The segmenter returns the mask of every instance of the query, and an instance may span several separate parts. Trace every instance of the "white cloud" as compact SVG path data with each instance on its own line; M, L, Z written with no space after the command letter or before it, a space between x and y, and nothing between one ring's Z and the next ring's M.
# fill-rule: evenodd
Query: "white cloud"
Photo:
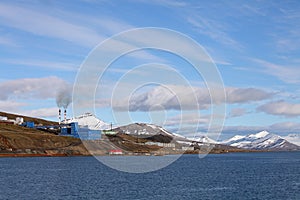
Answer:
M232 117L230 118L242 116L246 114L247 112L247 110L243 108L233 108L230 112L228 117Z
M202 98L202 101L205 101L205 105L203 104L199 105L197 102L194 90L193 88L185 86L166 85L164 86L158 86L147 92L129 97L127 99L118 101L113 101L113 107L120 110L128 110L127 106L129 103L129 110L132 111L167 110L181 110L181 109L185 110L198 109L206 107L209 100L210 99Z
M235 103L247 103L255 101L259 101L262 100L267 99L273 96L274 94L273 92L269 92L261 89L253 88L226 88L227 102L232 104Z
M142 2L154 4L162 6L173 7L184 7L188 5L188 2L184 1L168 0L159 0L147 1L148 0Z
M59 39L71 42L78 45L89 47L94 47L105 40L111 35L134 28L134 27L122 21L109 18L103 16L95 18L94 16L84 15L61 10L55 17L46 12L48 10L34 10L19 6L0 3L0 24L11 27L37 35ZM128 48L133 49L135 40L129 41L120 41L112 40L113 43L106 47L106 52L120 52L120 48ZM131 53L130 56L141 59L152 59L161 60L160 58L144 51L138 51L140 52ZM39 62L29 61L22 61L23 64L27 62L35 64L39 64ZM3 42L8 42L7 40L3 40ZM44 64L48 64L46 61ZM0 42L1 44L1 37Z
M181 16L184 20L194 27L195 30L201 34L207 36L207 37L224 45L229 46L234 49L238 49L239 50L243 48L241 44L231 37L228 33L230 29L229 29L228 25L223 22L220 22L219 16L215 15L211 15L204 11L203 8L206 9L203 3L197 2L192 3L187 1L174 1L165 0L161 1L143 1L150 4L155 4L160 6L164 6L170 9L172 12L177 11L177 15ZM211 9L210 4L205 3L208 7L208 9Z
M41 118L56 117L58 114L58 108L56 107L53 107L49 108L41 108L29 111L21 111L22 114L28 116L34 117Z
M245 126L247 125L241 126L224 126L223 129L222 133L222 137L226 138L226 139L235 135L244 135L248 134L255 133L265 130L271 133L277 134L283 136L285 136L291 133L300 133L300 123L288 121L284 122L280 122L264 126Z
M13 101L3 100L5 101L1 100L0 101L0 110L6 112L14 112L18 111L20 107L28 105L25 103Z
M271 130L274 130L274 132L281 132L294 133L298 133L296 132L300 133L300 123L292 122L280 122L278 123L272 124L270 127Z
M239 50L243 48L242 45L235 40L227 34L225 30L224 25L219 24L217 20L216 20L205 18L199 15L192 15L194 16L188 18L187 20L190 24L194 26L198 32L207 36L214 40L218 41L220 43L235 49Z
M129 105L129 111L138 111L161 110L194 110L205 109L209 108L211 103L211 99L209 91L205 88L183 86L173 85L165 85L163 86L158 86L147 92L130 97L124 98L124 100L115 101L114 105L112 106L118 110L127 110ZM222 97L222 91L211 89L210 92L214 92L216 99L214 99L217 104L221 103L236 104L249 103L251 102L264 100L272 97L273 93L259 89L253 88L234 88L230 87L225 89L227 96L227 102Z
M264 67L264 72L267 74L274 76L283 81L287 83L300 83L300 68L298 67L289 66L279 65L272 63L259 59L254 59L252 60Z
M281 100L282 101L270 102L269 102L265 104L258 107L257 110L260 111L264 112L268 114L275 115L280 115L288 117L300 116L300 104L295 104L286 102Z
M74 64L66 62L55 62L47 61L29 60L1 60L4 61L6 63L15 65L26 66L34 67L52 69L50 70L60 69L58 70L73 71L78 70L79 66L77 66Z
M125 31L129 29L135 28L135 27L123 21L111 19L106 17L101 17L101 20L98 19L100 18L96 18L93 16L89 16L83 15L79 17L82 19L84 18L87 23L92 23L97 26L100 26L102 30L103 29L104 29L108 32L113 34L117 34L123 31Z
M15 42L11 39L7 37L1 36L0 37L0 44L2 45L13 46L17 46Z
M277 15L275 15L273 20L276 27L277 31L272 32L272 34L270 34L273 38L276 45L276 49L277 51L285 54L288 52L295 52L300 49L299 48L300 42L300 38L299 34L300 28L299 22L300 18L299 12L298 5L289 4L289 6L281 6Z
M191 125L204 124L208 124L210 120L211 116L209 115L200 116L200 114L198 113L190 113L192 114L187 114L177 115L170 118L166 120L167 121L163 124L165 127L183 125Z
M21 99L42 99L55 98L58 89L68 83L62 79L59 78L54 76L50 76L52 77L36 78L30 78L11 80L3 82L0 83L0 100Z
M5 25L38 35L52 37L56 38L61 39L85 46L93 46L104 39L104 38L95 31L89 28L76 24L71 23L67 21L48 15L44 13L16 6L9 5L2 3L0 6L0 22Z
M4 101L0 100L0 111L11 113L13 113L27 116L34 117L42 118L55 117L58 115L58 108L56 107L46 108L42 108L31 110L24 110L23 108L28 105L27 103L12 101Z

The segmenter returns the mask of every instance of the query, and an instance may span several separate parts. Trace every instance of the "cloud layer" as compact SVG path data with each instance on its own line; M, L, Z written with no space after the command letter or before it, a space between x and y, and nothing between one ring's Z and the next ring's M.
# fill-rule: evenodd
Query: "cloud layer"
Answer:
M230 112L228 117L232 117L231 118L235 117L239 117L245 115L247 112L247 110L243 108L233 108Z
M34 110L29 111L25 111L21 113L28 116L43 118L52 117L56 117L58 115L58 111L57 107L53 107L49 108L42 108Z
M265 130L275 134L286 135L292 133L299 133L300 131L300 123L288 121L284 121L286 122L280 122L272 124L265 126L224 126L222 133L224 136L227 135L230 137L231 136L239 134L240 135L244 135L252 133L254 133Z
M26 106L27 104L25 103L13 101L4 101L0 100L0 110L2 111L6 111L13 112L17 111L19 107Z
M257 108L258 111L260 111L264 112L268 114L275 115L280 115L288 117L291 117L300 116L300 104L295 104L289 103L285 101L281 100L282 101L269 102Z
M58 89L67 84L67 82L62 79L59 78L54 76L50 76L50 77L39 78L35 78L19 79L7 81L0 83L0 100L21 99L43 99L54 98Z
M268 99L272 97L274 93L260 89L254 88L235 88L231 87L225 88L227 98L226 102L222 97L221 92L225 91L212 90L210 91L205 88L170 85L167 86L158 86L147 92L140 94L132 96L129 100L115 101L113 107L118 110L140 111L159 110L183 110L206 109L210 107L211 101L210 92L214 92L217 99L215 99L215 103L241 104L246 103Z
M87 46L95 45L96 44L103 39L97 32L93 30L86 27L68 22L56 17L50 16L40 12L34 11L17 6L13 6L4 4L0 4L0 15L3 20L0 21L7 25L21 30L29 32L36 35L46 36L65 40Z
M49 99L53 99L53 103L55 102L54 98L56 97L58 91L62 88L69 86L67 82L60 78L53 76L48 77L40 78L34 78L20 79L5 81L0 83L0 111L12 112L30 116L39 117L53 117L57 115L57 107L46 108L44 107L50 106L45 102ZM42 108L35 109L33 108L39 106ZM26 109L32 109L29 111Z

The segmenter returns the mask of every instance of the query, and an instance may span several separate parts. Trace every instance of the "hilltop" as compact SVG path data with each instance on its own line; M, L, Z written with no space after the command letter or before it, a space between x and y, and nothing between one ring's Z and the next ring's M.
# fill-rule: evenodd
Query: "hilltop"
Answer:
M237 135L227 140L222 142L222 144L245 149L267 150L270 151L295 151L300 150L300 146L297 145L297 143L293 143L293 138L296 138L297 135L295 134L288 137L289 141L278 135L270 133L267 131L262 131L257 133L245 135L245 136L241 135Z
M25 120L23 121L31 121L35 123L35 124L50 125L58 125L58 122L51 121L43 119L37 118L26 116L21 115L17 114L15 114L3 112L0 111L0 116L7 117L9 119L16 119L17 117L21 117Z

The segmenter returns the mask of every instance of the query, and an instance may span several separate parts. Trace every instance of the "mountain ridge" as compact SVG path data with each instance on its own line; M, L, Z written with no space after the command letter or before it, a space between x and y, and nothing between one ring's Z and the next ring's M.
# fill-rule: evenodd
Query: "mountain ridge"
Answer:
M233 146L235 147L247 149L266 150L279 150L283 151L288 150L286 151L296 150L300 150L300 146L297 145L290 142L286 140L282 137L278 135L271 133L267 131L261 131L261 132L249 134L244 136L240 135L233 136L233 137L229 139L222 142L220 143L227 145Z

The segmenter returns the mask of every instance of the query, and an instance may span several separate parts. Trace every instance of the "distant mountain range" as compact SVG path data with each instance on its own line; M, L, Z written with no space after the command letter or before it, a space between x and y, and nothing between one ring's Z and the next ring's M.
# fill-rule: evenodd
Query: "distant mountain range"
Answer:
M174 145L174 150L169 153L181 153L184 148L191 153L199 153L197 152L206 153L215 153L238 152L244 152L250 150L239 149L239 148L221 144L218 144L213 140L205 136L203 136L196 138L187 138L179 134L172 133L159 126L153 124L141 123L135 123L127 125L118 127L113 129L121 138L124 135L130 136L134 138L140 138L135 142L145 142L145 144L152 144L160 146L161 145L165 145L167 146ZM178 151L179 148L181 151Z
M216 142L216 141L206 136L202 136L197 138L187 138L178 134L175 134L167 131L161 127L151 124L139 123L132 124L125 126L119 127L119 130L126 134L137 135L144 137L151 137L160 135L162 136L166 136L170 138L169 140L176 140L176 142L191 145L194 143L221 144L244 149L255 150L264 150L285 151L300 150L300 146L298 146L299 142L299 135L297 134L288 135L288 136L284 138L275 134L270 133L266 131L262 131L258 133L243 136L241 135L237 135L225 141L220 142Z
M186 138L192 141L195 141L204 143L217 144L218 142L212 139L207 136L198 136L200 137L190 138Z
M266 150L283 151L300 150L300 134L291 134L284 137L264 131L257 133L246 135L237 135L227 140L221 142L217 142L214 140L206 136L202 136L195 138L187 138L179 134L172 133L159 126L153 124L139 123L134 123L116 128L114 129L118 131L129 135L133 135L145 138L152 138L153 141L162 142L166 142L175 141L182 144L191 145L197 143L215 144L226 145L233 147L251 150ZM68 122L77 122L81 125L87 126L92 129L108 129L110 125L95 117L93 114L88 113L68 120Z
M118 127L117 130L119 130L126 134L134 135L138 135L141 137L157 136L159 135L168 137L178 142L182 142L189 143L198 142L203 143L214 144L218 143L215 140L211 139L206 136L202 136L194 138L188 138L181 135L180 134L172 133L159 126L153 124L141 123L133 123L135 124L131 124L124 126Z
M296 145L296 142L292 144L293 138L297 138L296 135L290 136L289 135L288 140L275 134L270 133L266 131L261 131L261 132L254 134L250 134L245 136L239 135L237 135L225 141L221 142L222 144L229 145L235 147L247 149L266 150L276 150L281 151L288 150L286 151L295 150L300 150L300 146Z
M176 142L191 145L195 143L220 144L244 149L255 150L264 150L283 151L287 151L300 150L299 141L300 138L298 134L292 134L285 137L282 137L278 135L270 133L266 131L262 131L258 133L246 135L245 136L241 135L237 135L233 137L228 140L222 142L218 142L206 136L202 136L197 138L187 138L178 134L170 133L172 132L167 131L161 127L151 124L139 123L134 124L126 125L118 128L127 134L139 135L141 137L147 137L156 135L166 136L170 138L169 140L176 140Z

